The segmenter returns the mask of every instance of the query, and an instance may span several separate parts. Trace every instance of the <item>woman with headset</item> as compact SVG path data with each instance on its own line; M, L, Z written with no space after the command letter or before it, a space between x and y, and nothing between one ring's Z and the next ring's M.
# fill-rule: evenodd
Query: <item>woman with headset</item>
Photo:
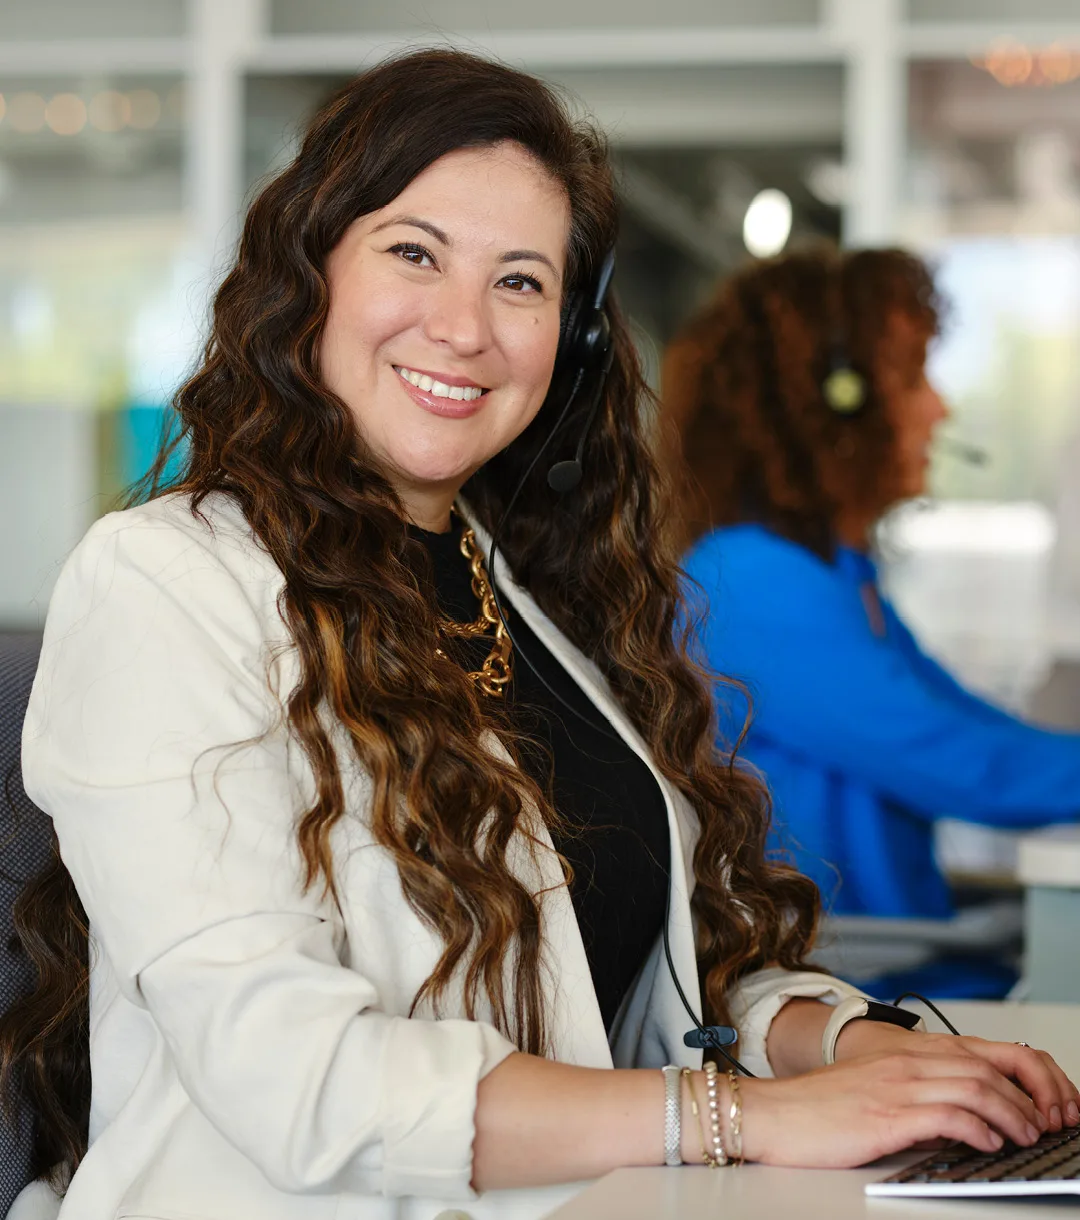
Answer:
M945 918L952 910L949 889L933 858L932 821L950 815L997 827L1023 828L1075 820L1080 814L1080 737L1032 727L974 696L924 654L879 589L871 550L874 527L887 508L925 492L929 447L947 411L926 373L927 346L938 332L940 305L931 275L919 258L895 249L839 254L817 249L750 265L721 284L713 299L672 344L665 359L664 401L692 475L685 505L691 544L685 568L710 606L702 641L712 667L746 681L755 705L744 754L767 778L786 843L838 913ZM728 733L740 731L748 703L723 688Z
M614 186L602 141L538 81L497 64L445 50L385 62L348 85L315 116L295 160L251 205L236 264L220 288L204 362L176 399L188 446L184 474L170 490L97 523L69 560L54 595L25 734L25 786L54 820L60 857L20 905L23 937L40 966L40 989L0 1021L4 1078L37 1106L42 1171L69 1181L63 1219L200 1216L207 1220L428 1217L459 1200L477 1218L545 1215L576 1182L622 1165L739 1160L849 1166L922 1139L948 1135L987 1149L1080 1119L1077 1091L1048 1055L1024 1047L920 1034L874 1019L846 985L805 968L817 911L812 883L765 858L766 807L762 787L715 754L709 694L673 634L679 588L663 487L647 443L646 390L624 320L605 294L615 230ZM761 1079L721 1075L700 1046L737 1026L739 1057Z

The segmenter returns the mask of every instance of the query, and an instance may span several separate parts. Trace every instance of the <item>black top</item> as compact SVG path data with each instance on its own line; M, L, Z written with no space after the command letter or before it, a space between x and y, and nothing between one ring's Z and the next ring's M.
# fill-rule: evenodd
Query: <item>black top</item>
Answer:
M520 760L524 769L551 797L565 827L551 829L554 845L572 866L571 894L606 1029L610 1030L618 1008L661 932L665 912L670 854L669 826L663 795L651 771L620 737L568 673L510 606L504 606L511 635L516 644L511 657L512 679L501 699L480 695L496 715L506 715L515 731L528 739ZM438 603L444 615L458 622L472 622L479 615L479 603L472 591L469 561L460 553L461 527L456 518L449 532L439 535L410 526L410 536L424 544L431 555ZM448 639L446 652L478 670L493 645L491 635L474 640ZM588 720L573 714L546 689L522 654L539 669L546 681Z

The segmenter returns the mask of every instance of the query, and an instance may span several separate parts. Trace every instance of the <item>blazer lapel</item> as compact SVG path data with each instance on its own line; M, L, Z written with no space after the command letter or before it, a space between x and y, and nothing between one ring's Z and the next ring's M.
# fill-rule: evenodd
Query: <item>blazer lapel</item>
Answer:
M529 593L515 583L501 552L495 551L495 571L491 573L507 601L573 677L598 710L653 773L663 795L668 817L670 841L670 894L668 929L675 970L688 1001L700 1019L701 1011L694 931L690 903L693 852L696 842L696 827L687 801L658 770L647 745L615 698L599 668L574 646L538 607ZM555 865L560 902L548 914L554 961L559 963L559 978L569 990L566 999L574 997L596 1017L610 1066L611 1056L572 902L553 851L541 853ZM653 1001L652 1019L670 1029L688 1029L690 1022L665 967L661 965ZM702 1053L688 1051L677 1038L669 1047L668 1061L700 1067ZM490 538L463 507L462 515L468 520L486 557L490 547ZM555 936L572 953L566 961L560 958ZM582 1011L571 1004L568 1011L580 1021ZM544 843L552 844L545 825L542 829ZM591 1046L594 1037L581 1032Z

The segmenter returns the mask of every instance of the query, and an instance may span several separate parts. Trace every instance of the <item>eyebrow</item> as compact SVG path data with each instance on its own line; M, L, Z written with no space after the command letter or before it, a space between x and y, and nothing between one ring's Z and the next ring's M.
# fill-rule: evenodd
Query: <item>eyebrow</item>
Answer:
M447 248L453 246L452 240L447 233L432 223L421 218L409 215L400 215L392 217L376 226L370 232L377 233L395 225L403 225L418 228L427 233ZM549 268L557 280L561 280L558 270L550 258L539 251L528 249L513 249L502 254L499 261L503 264L530 260L540 262Z

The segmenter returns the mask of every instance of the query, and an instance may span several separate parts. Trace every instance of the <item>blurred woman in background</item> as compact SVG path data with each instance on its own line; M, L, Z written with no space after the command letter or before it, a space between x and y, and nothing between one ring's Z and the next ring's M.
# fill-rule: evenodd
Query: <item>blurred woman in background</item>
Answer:
M1033 728L972 694L923 652L880 591L871 546L875 525L888 508L925 492L930 445L948 411L926 373L927 345L938 334L941 308L931 275L920 259L896 249L842 254L820 249L756 263L730 278L669 349L664 368L664 402L693 478L686 494L687 570L711 604L703 641L712 668L745 679L755 706L745 752L771 783L781 831L802 869L818 881L834 913L946 917L953 911L949 887L934 861L933 820L946 815L1000 827L1021 828L1074 820L1080 813L1080 737ZM729 734L741 731L747 702L737 697L724 711Z

